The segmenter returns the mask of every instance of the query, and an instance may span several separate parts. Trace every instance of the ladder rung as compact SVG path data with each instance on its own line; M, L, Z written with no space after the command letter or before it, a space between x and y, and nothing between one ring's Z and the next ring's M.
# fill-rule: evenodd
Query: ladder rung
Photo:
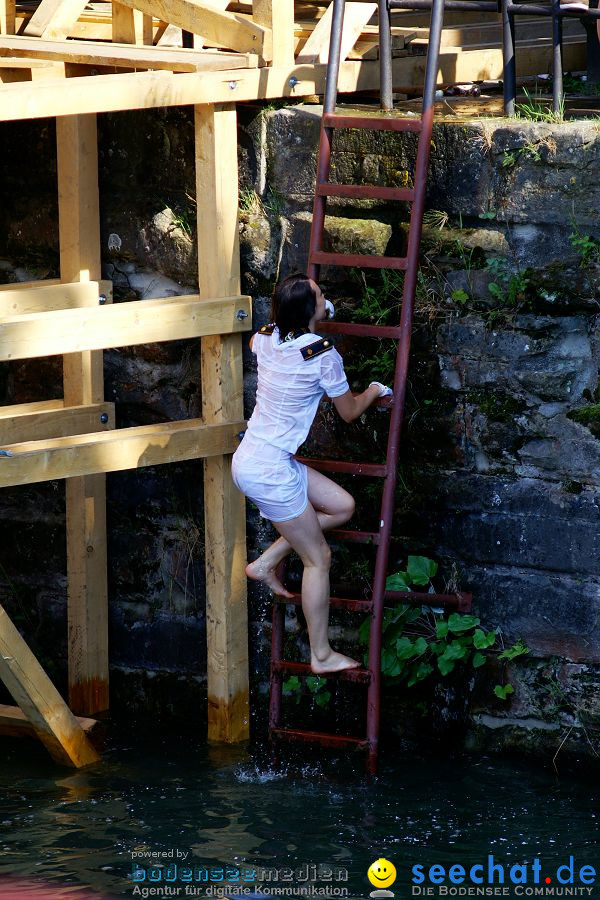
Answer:
M304 676L311 676L315 674L308 663L301 663L283 660L272 660L272 672L277 673ZM346 669L337 672L324 674L319 677L331 677L358 683L363 683L368 684L371 679L371 674L369 670L361 667Z
M328 532L328 535L335 539L353 543L372 544L377 545L380 541L380 537L379 532L372 532L352 530L335 529Z
M315 732L295 729L273 728L271 732L272 737L282 740L307 742L314 743L319 743L324 746L335 747L342 749L355 749L360 750L369 748L367 739L343 735L330 734L322 732Z
M383 598L387 602L405 603L410 605L421 606L443 607L465 613L470 612L472 603L472 594L463 592L458 592L454 594L438 594L422 592L414 592L386 591Z
M324 114L323 119L323 125L327 128L346 128L401 132L420 132L422 128L421 120L405 118L363 115Z
M336 460L327 460L298 457L294 457L300 462L318 471L328 471L349 474L362 475L372 477L386 477L387 473L387 466L384 464L375 464L351 462Z
M403 187L377 186L370 185L336 184L324 182L317 185L316 190L317 195L355 199L363 198L380 200L401 201L414 201L414 189Z
M389 338L395 340L399 340L403 331L400 326L387 326L373 325L335 321L322 321L318 323L319 333L346 334L350 336L362 337Z
M310 264L343 266L361 268L383 268L399 270L405 270L407 267L407 259L404 257L398 257L374 255L354 254L333 253L321 251L317 251L310 254Z
M371 600L365 600L349 599L338 597L329 597L330 608L353 612L370 613L373 608L373 604ZM286 604L301 605L301 594L294 593L292 599L275 594L274 601L279 603Z

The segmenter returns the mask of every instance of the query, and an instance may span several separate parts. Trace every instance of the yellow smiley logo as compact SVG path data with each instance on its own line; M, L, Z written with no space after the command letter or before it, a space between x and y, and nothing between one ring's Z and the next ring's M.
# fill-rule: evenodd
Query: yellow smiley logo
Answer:
M370 883L377 888L386 888L393 884L396 878L396 870L393 864L384 858L380 858L371 864L367 873Z

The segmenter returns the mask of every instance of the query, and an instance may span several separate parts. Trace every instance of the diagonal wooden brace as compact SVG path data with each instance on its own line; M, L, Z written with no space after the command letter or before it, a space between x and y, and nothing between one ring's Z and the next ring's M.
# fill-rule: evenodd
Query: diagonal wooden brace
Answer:
M4 683L54 760L59 764L77 767L82 767L97 762L100 758L81 726L2 607L0 605L0 678Z

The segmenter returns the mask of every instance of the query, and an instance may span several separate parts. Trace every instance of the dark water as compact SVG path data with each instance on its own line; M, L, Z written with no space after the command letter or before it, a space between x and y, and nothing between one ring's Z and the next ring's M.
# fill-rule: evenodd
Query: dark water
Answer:
M397 898L411 897L412 866L486 864L490 853L504 867L511 897L516 895L507 874L513 864L541 861L541 876L552 875L573 856L576 886L580 866L588 864L600 871L598 844L599 793L595 781L553 777L552 773L486 757L459 763L434 760L396 761L388 751L380 776L368 783L357 766L308 764L280 772L260 768L244 749L198 748L190 742L150 740L108 749L98 767L78 773L54 768L37 745L4 739L0 745L0 876L25 877L49 884L51 892L67 885L67 895L76 898L91 889L106 897L133 896L132 853L165 853L166 857L136 857L139 864L149 869L153 860L162 864L161 879L180 853L189 854L185 863L207 871L228 867L294 868L294 883L346 888L350 898L368 897L367 868L381 856L395 865L398 878L392 887ZM315 867L334 867L332 881L315 879ZM175 896L185 896L185 885L178 879L170 885L181 889ZM599 876L590 896L600 892ZM340 870L347 870L347 881L339 880ZM206 896L207 881L202 883L200 895Z

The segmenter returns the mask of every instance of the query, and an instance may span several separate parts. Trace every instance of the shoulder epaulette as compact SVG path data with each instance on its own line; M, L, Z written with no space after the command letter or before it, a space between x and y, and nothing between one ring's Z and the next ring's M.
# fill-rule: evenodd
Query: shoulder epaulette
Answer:
M258 334L266 335L270 335L273 333L275 326L274 322L263 326L258 330Z
M305 361L309 360L323 353L333 349L333 342L328 338L322 338L300 349L300 351Z

